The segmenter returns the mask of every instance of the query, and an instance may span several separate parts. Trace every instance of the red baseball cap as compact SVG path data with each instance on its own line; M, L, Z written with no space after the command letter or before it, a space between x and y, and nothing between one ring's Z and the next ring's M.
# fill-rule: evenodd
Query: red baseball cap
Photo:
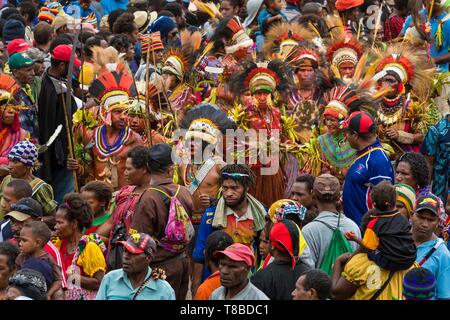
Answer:
M375 133L377 127L375 122L373 118L367 113L362 111L358 111L352 113L344 123L343 121L342 127L346 129L351 130L359 134Z
M253 266L255 262L255 256L251 249L247 246L243 244L238 243L234 243L222 251L216 251L213 255L214 257L219 258L225 256L234 261L241 261L246 263L248 267L253 267Z
M59 61L70 62L72 51L72 47L69 45L59 45L54 48L54 49L52 53L52 58ZM76 67L81 67L81 62L75 54L74 65Z
M14 53L23 52L32 47L23 39L13 39L7 46L7 51L9 56L13 55Z

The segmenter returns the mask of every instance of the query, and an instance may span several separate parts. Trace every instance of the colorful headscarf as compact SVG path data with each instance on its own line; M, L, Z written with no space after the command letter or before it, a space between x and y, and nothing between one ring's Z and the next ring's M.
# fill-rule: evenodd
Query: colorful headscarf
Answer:
M292 264L292 268L294 269L299 257L307 246L307 244L301 232L299 227L292 221L286 219L276 223L271 229L269 238L273 246L275 246L279 250L283 252L287 252L291 256Z
M18 161L24 164L29 167L33 167L38 158L38 152L36 146L28 140L23 140L14 146L9 153L8 158L11 161Z
M411 186L403 184L396 184L395 187L397 195L397 201L398 201L404 204L406 209L407 209L409 215L411 215L411 213L414 207L416 200L416 193L414 189Z

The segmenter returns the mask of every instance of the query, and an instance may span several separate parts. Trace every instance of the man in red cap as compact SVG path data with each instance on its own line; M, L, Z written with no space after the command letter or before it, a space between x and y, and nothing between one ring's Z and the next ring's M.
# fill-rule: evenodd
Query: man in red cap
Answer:
M175 293L173 289L165 279L165 274L163 270L156 268L152 269L149 265L153 259L157 249L155 241L148 234L142 233L136 233L129 236L127 241L118 241L123 245L124 249L122 260L124 268L111 271L103 277L95 300L175 300Z
M343 207L345 215L354 221L360 226L362 217L371 207L369 198L370 186L373 186L384 180L389 180L394 184L394 171L392 165L381 144L377 137L377 126L372 117L367 113L361 111L352 113L343 125L345 130L345 135L351 147L357 151L355 160L347 173L343 190Z
M210 300L269 300L269 298L260 290L251 283L248 278L249 271L255 262L255 256L252 250L246 245L238 243L234 243L222 251L215 252L213 256L220 259L219 266L221 287L215 290L210 296Z
M67 81L69 68L69 64L71 59L72 47L68 45L57 45L51 54L51 66L43 73L42 80L41 90L38 101L39 108L38 113L38 120L40 128L39 140L41 144L45 144L60 124L63 126L62 133L58 135L54 143L50 146L48 151L43 156L41 178L53 186L55 194L55 200L59 203L61 203L65 194L74 191L74 186L73 175L66 167L66 163L68 156L68 141L66 133L66 123L64 106L66 102L66 94L72 95L71 102L67 107L69 113L67 116L71 121L73 113L78 109L72 92L67 93ZM74 55L74 67L81 67L81 61Z

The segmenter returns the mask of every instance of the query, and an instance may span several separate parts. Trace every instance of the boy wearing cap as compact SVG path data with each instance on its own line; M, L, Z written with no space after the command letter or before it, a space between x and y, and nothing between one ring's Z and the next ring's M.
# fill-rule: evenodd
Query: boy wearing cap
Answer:
M357 151L355 160L349 169L346 176L342 194L344 214L352 220L360 227L362 217L370 208L370 201L369 197L370 187L376 185L383 180L389 180L394 184L394 171L391 163L376 135L377 126L372 118L368 113L359 111L352 113L344 123L345 135L351 147Z
M247 246L239 243L235 243L221 251L217 251L213 256L220 259L219 265L221 286L210 295L210 300L269 300L269 298L259 289L250 282L248 278L248 274L255 263L255 256L251 249Z
M436 232L439 224L439 203L438 198L434 195L430 194L425 196L419 197L416 202L416 206L411 219L412 225L412 233L413 239L417 247L417 255L416 262L421 266L430 270L434 275L436 279L436 299L450 299L450 282L447 277L450 273L450 252L446 247L444 241L436 236Z
M39 134L38 120L37 115L37 108L36 101L32 94L31 85L34 81L34 60L25 52L18 52L9 57L8 61L11 72L14 77L17 81L21 88L21 90L17 92L19 100L27 107L19 112L19 119L21 128L29 132L32 139L37 139Z
M44 145L54 132L59 124L63 125L62 132L66 132L66 125L64 108L67 92L67 80L69 65L71 59L72 47L68 45L59 45L52 51L51 62L51 66L43 73L42 80L41 90L38 101L39 108L38 113L38 119L40 128L39 135L39 142ZM66 134L60 133L54 142L43 155L40 177L52 186L55 193L55 200L59 203L63 202L64 195L74 190L73 174L66 167L66 163L68 156L68 142ZM73 93L68 93L72 95L70 105L66 106L69 113L67 116L71 119L77 108ZM74 62L74 67L80 67L81 63L75 55Z
M163 270L156 268L152 269L149 265L153 259L157 249L155 241L147 234L143 233L134 233L125 241L118 241L123 245L124 249L122 264L124 268L111 271L103 277L95 300L175 300L175 293L173 289L165 279L165 274Z

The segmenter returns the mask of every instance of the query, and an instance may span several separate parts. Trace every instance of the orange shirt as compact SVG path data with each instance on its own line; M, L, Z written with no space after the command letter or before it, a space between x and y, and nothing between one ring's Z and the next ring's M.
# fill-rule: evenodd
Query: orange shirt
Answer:
M217 271L210 276L201 284L197 290L194 300L209 300L209 298L213 291L220 287L221 286L220 281L220 273L221 272Z

